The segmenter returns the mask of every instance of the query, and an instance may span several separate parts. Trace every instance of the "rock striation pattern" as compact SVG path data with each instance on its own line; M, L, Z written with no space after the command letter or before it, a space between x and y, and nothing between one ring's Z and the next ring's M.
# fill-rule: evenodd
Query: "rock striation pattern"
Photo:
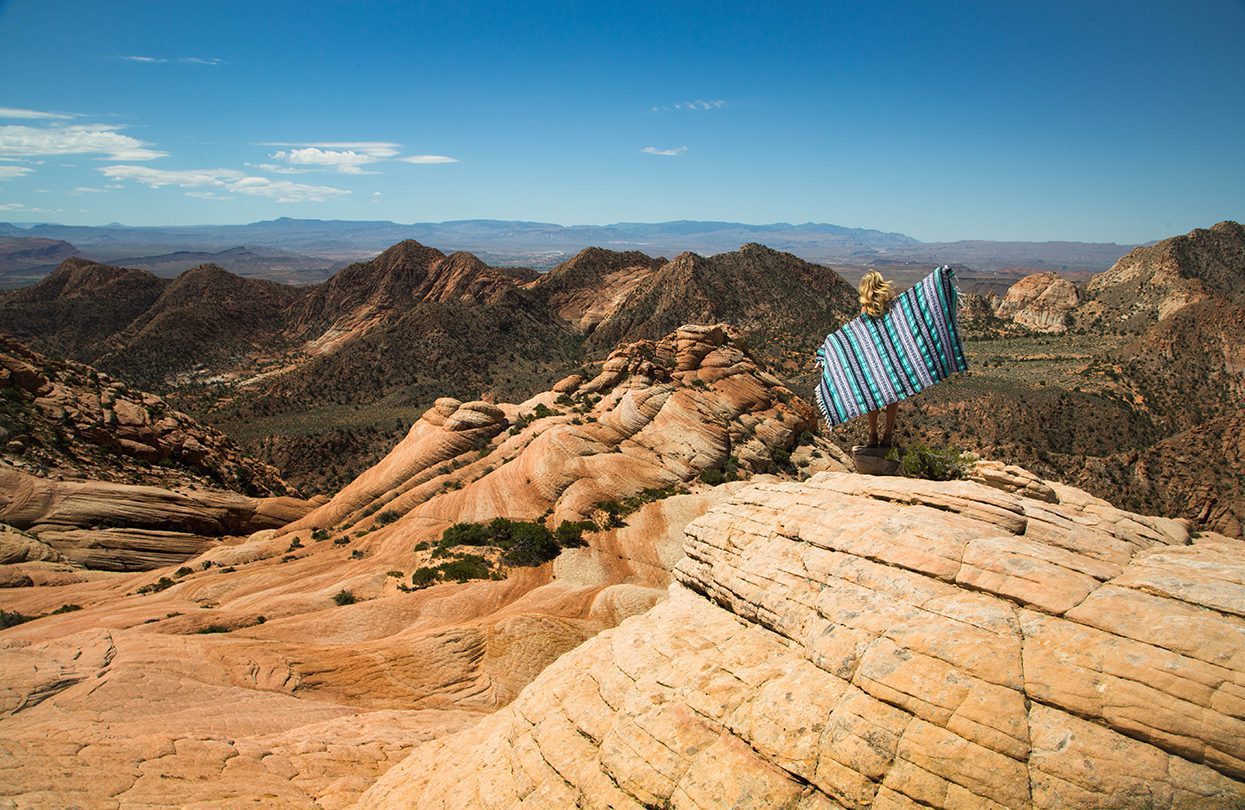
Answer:
M308 513L317 503L286 496L257 498L220 490L170 490L158 487L120 484L97 481L56 481L30 475L0 463L0 522L27 532L41 543L49 545L65 558L87 568L118 571L144 570L177 563L212 547L225 535L248 535L257 531L278 528Z
M1126 513L1070 487L1034 481L1016 468L993 468L976 481L937 483L826 472L804 482L767 482L748 487L690 524L669 600L576 648L546 669L510 706L457 734L423 744L362 796L361 807L876 807L1230 807L1245 797L1245 543L1213 534L1191 537L1183 522Z

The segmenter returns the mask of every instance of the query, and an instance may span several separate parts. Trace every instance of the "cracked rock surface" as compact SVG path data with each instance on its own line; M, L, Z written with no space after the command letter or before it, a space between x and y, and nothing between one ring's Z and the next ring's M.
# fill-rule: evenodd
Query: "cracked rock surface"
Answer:
M690 524L668 600L585 643L548 666L509 706L461 732L424 743L362 796L360 806L481 807L1230 807L1245 798L1245 543L1209 533L1192 538L1181 522L1126 513L1070 487L993 475L1000 489L979 481L937 483L826 472L804 482L764 482L743 490Z

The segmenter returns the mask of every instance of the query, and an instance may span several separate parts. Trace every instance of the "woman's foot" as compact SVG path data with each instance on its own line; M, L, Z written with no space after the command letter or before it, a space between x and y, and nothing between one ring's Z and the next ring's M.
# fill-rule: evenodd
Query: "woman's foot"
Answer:
M877 448L881 446L879 442L878 436L875 434L871 434L868 441L866 448Z
M882 439L880 445L876 445L878 446L888 448L894 447L894 439L893 434L886 434Z

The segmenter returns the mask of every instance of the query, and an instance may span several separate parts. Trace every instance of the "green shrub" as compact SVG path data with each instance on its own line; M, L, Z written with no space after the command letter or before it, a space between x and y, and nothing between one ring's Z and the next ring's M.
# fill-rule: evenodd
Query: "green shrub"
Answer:
M887 459L898 462L900 474L906 477L919 478L938 481L944 481L963 478L967 470L967 463L960 450L952 447L933 448L917 443L909 447L901 456L898 448L893 448L887 455Z
M350 559L361 559L365 557L365 552L361 549L353 549L350 555Z
M591 521L580 521L576 522L564 521L555 529L555 538L559 546L563 548L570 548L588 545L582 536L584 532L593 532L598 530L595 523Z
M413 587L422 588L427 587L437 582L440 577L440 572L438 568L424 566L419 568L414 571L411 578Z
M376 518L376 522L380 525L387 525L397 520L400 516L395 510L386 510L379 513Z
M76 611L81 609L81 606L77 604L65 604L51 612L54 614L61 614Z
M605 512L607 520L607 527L621 527L626 525L622 518L624 514L624 508L622 504L615 500L597 502L596 509Z
M421 541L414 546L414 551L417 552L423 551L432 547L432 543L428 541Z
M535 419L543 419L557 414L558 413L542 403L538 403L533 410L533 415Z
M488 579L492 570L488 560L480 556L467 554L453 560L442 563L439 567L444 577L462 583L475 579Z
M489 546L502 549L501 561L510 566L536 566L555 558L564 546L582 544L582 531L596 529L595 523L587 522L572 524L564 522L557 535L539 521L516 521L499 517L486 524L472 523L458 523L446 529L432 557L447 556L449 549L460 546L483 547Z
M404 577L404 572L397 570L392 570L387 572L387 576L400 579Z
M712 486L727 482L740 480L738 461L736 457L732 455L727 460L722 467L706 469L699 477L702 482Z
M563 406L571 406L575 403L570 395L566 393L561 393L555 400L555 404Z
M189 575L194 573L193 569L187 566L183 566L174 571L174 576L181 578Z
M147 594L161 591L175 584L174 580L167 577L161 577L157 582L148 584L141 587L136 591L140 594Z
M447 548L460 545L477 546L483 546L492 544L492 537L485 525L477 523L464 523L460 522L446 529L439 544L442 548Z
M311 533L311 538L316 541L321 541L329 539L329 533L326 529L320 528L314 528ZM296 537L294 542L298 542Z
M501 560L511 566L537 566L557 557L561 549L552 532L544 525L532 522L509 522L509 536L497 543L504 549Z
M343 606L353 604L358 601L351 591L343 589L332 597L333 601L339 606Z
M349 543L350 539L346 536L342 536L334 539L334 545L345 545Z
M212 624L199 629L195 632L199 634L207 634L226 633L230 632L231 628L217 624Z
M31 620L36 617L27 616L17 611L6 611L0 608L0 629L11 627Z

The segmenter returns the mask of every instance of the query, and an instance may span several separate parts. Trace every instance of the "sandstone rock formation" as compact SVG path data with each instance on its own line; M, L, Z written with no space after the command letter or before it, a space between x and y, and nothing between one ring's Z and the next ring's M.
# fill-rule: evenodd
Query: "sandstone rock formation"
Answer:
M1061 332L1066 330L1073 312L1079 303L1079 296L1075 285L1052 272L1028 275L1011 286L997 308L997 315L1039 332Z
M1245 658L1245 544L1212 534L1193 538L1177 521L1127 514L1067 486L1048 484L1056 503L968 482L930 483L825 472L804 483L763 483L746 489L688 526L685 553L667 601L580 646L548 667L510 706L453 736L427 742L388 772L361 798L360 807L854 807L1227 807L1245 800Z
M222 541L178 568L133 575L94 572L56 585L54 562L21 564L35 586L0 589L0 608L33 619L0 635L0 782L3 799L30 804L218 803L259 797L275 806L347 807L384 771L424 741L449 734L504 706L558 656L664 598L688 523L748 484L741 480L710 486L698 480L704 471L778 481L843 466L841 454L823 440L807 436L812 411L738 349L720 327L690 327L658 341L637 343L617 351L594 380L572 380L521 405L443 401L417 422L395 451L332 500L290 527ZM544 566L508 568L506 578L406 588L411 571L431 561L426 544L454 522L504 516L548 520L599 515L598 501L629 500L636 509ZM338 607L332 598L344 591L358 601Z
M119 571L149 569L177 563L212 546L218 538L228 535L248 535L259 530L280 528L310 511L318 504L287 496L257 498L220 490L179 490L96 481L57 481L30 475L0 462L0 522L22 530L83 567Z

